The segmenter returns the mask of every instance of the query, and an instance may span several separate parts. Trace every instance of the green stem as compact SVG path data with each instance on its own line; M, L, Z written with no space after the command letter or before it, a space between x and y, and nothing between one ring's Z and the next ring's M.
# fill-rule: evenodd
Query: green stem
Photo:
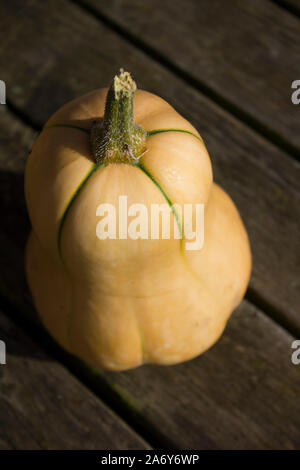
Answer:
M107 94L104 117L102 121L98 121L92 126L90 139L92 152L96 164L123 163L136 163L146 150L146 144L147 132L143 129L134 123L133 102L136 89L136 84L129 73L125 72L121 69L119 74L114 77L112 84Z

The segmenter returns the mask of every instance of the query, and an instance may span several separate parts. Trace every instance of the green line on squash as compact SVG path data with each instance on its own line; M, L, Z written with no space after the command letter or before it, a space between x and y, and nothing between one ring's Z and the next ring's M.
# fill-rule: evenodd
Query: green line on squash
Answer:
M145 168L143 164L139 162L136 166L147 175L160 191L163 196L166 200L168 204L172 211L178 226L180 237L180 243L182 249L182 231L181 222L179 218L178 214L172 202L168 196L163 189L155 179L151 173Z
M171 128L167 129L156 129L148 131L147 132L147 138L152 137L150 136L158 134L160 133L173 132L177 132L186 133L193 136L202 142L203 142L202 138L198 136L192 132L187 130L174 128Z
M148 131L147 132L147 138L160 133L173 132L177 132L186 133L193 136L202 142L203 142L202 138L198 136L192 132L187 130L174 128L167 128L165 129L155 129ZM63 124L54 124L45 128L44 130L45 130L57 127L68 128L79 130L87 134L90 134L90 129L83 128L77 125L65 124L61 123Z
M101 165L93 164L89 171L83 179L71 197L65 209L60 222L58 233L58 249L60 256L61 254L61 239L64 223L71 207L77 196L86 183L92 175L100 166Z

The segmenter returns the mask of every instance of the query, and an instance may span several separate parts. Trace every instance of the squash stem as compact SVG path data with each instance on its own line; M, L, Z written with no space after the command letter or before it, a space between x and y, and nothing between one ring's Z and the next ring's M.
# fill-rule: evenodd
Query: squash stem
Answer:
M137 163L139 159L146 150L146 142L147 132L143 129L134 123L133 101L136 90L136 84L129 73L120 68L120 73L115 76L107 94L104 116L103 119L95 122L92 128L90 137L92 153L96 164L123 163Z

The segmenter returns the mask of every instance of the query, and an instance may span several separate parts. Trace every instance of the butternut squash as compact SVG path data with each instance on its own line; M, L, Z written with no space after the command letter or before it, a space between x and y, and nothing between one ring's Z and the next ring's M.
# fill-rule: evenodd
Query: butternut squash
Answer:
M66 104L51 117L35 142L27 163L25 177L25 192L32 228L26 251L26 274L38 314L46 328L61 346L90 365L113 370L125 370L148 362L166 365L188 360L206 351L219 338L232 311L240 303L248 284L251 267L251 258L248 237L238 212L229 196L213 182L211 162L203 141L195 128L161 98L145 91L138 90L129 73L122 70L114 78L110 88L96 90ZM148 209L149 224L152 205L168 204L171 219L181 232L179 240L173 231L169 238L164 238L161 227L156 238L122 237L100 239L97 235L97 209L102 203L114 207L118 228L124 215L119 205L120 196L127 196L127 205L138 204ZM202 204L204 208L204 242L201 249L187 250L188 241L182 230L183 220L173 208L177 206Z

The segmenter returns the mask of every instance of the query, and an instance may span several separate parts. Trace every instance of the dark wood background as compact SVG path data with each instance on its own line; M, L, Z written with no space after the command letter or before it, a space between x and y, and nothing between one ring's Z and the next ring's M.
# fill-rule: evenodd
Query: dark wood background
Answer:
M300 449L300 367L291 363L291 341L300 338L300 252L299 247L300 107L291 103L291 82L300 78L300 9L298 0L230 0L144 0L44 0L12 0L0 3L0 77L7 85L7 105L0 105L0 339L7 343L7 365L0 365L0 449L138 449L146 448L243 449ZM187 363L171 367L147 366L123 373L92 371L59 349L38 324L24 277L23 252L29 229L23 192L23 172L27 156L35 137L49 116L66 101L96 88L108 85L112 77L121 66L133 72L139 87L158 94L168 101L200 131L212 158L215 180L227 190L237 204L249 232L253 254L253 273L245 299L233 315L221 340L204 355Z

